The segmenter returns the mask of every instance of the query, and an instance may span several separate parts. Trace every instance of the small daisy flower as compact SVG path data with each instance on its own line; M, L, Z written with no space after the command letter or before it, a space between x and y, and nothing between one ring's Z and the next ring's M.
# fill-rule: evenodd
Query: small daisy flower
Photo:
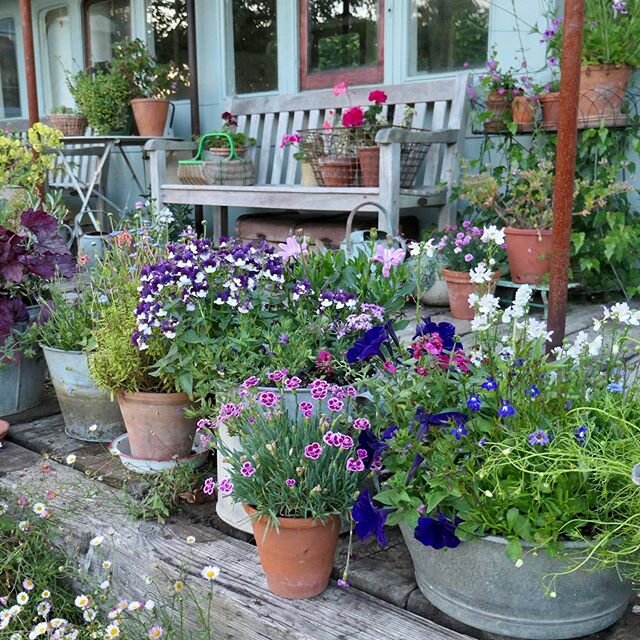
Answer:
M113 623L109 625L108 625L105 630L105 638L115 638L120 636L120 630L118 626L114 623Z
M102 562L102 565L103 569L108 570L110 569L112 565L111 561L107 560L106 560Z
M26 578L23 582L23 587L26 591L30 591L34 589L34 583L30 578Z
M180 580L179 580L174 583L174 591L177 593L179 593L183 591L184 587L184 582Z
M220 572L219 568L215 566L205 566L201 572L201 576L207 580L211 581L215 580L218 576Z
M51 594L49 590L45 590L41 593L41 597L44 599L47 599L51 597Z
M90 545L93 546L100 546L103 542L105 537L100 535L95 537L90 540Z
M155 640L161 638L164 634L163 628L162 627L158 625L154 625L148 632L148 636L151 640Z
M155 605L154 601L151 600L147 600L144 604L144 609L148 611L152 611L155 607Z
M72 454L69 454L66 458L66 463L69 465L73 465L76 461L76 455Z
M109 580L105 580L99 585L100 589L105 590L109 588L110 584Z
M89 427L89 431L94 432L98 429L97 424L93 424Z
M32 509L35 514L39 516L40 516L45 513L46 513L47 509L45 504L38 502L33 505Z
M87 595L81 594L75 598L74 603L76 607L83 609L87 607L90 603L89 597Z
M19 605L26 605L29 600L29 595L25 592L24 591L17 594L16 600Z
M96 617L96 611L93 609L89 608L83 611L83 617L86 622L92 622Z
M196 540L194 536L190 535L191 536L187 536L186 540L187 544L194 544Z

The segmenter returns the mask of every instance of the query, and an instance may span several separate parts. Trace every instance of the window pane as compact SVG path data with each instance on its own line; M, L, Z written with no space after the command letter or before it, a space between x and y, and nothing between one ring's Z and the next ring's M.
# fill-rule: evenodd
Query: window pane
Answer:
M488 43L489 0L414 0L414 16L416 51L416 72L434 72L461 69L466 61L472 67L482 66L486 60Z
M377 26L378 14L378 0L308 0L308 72L314 72L376 65L378 40Z
M22 116L21 109L17 62L15 25L13 19L0 19L0 118L12 118Z
M89 28L89 38L90 46L89 55L91 66L109 61L112 57L112 46L117 42L131 37L131 15L130 0L102 0L89 5L87 11L87 21Z
M73 106L74 102L66 84L65 69L71 69L73 65L71 46L71 36L68 10L66 6L48 11L45 16L45 25L50 86L52 107L65 106Z
M180 77L176 78L177 89L172 97L179 99L188 98L188 56L187 23L185 0L149 0L147 7L147 23L152 30L150 34L155 44L155 55L157 60L162 63L173 63L181 70Z

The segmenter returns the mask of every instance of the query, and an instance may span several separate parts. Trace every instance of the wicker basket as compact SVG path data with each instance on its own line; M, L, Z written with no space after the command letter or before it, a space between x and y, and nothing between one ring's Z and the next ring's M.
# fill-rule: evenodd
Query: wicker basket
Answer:
M83 116L72 114L52 114L48 116L49 123L51 127L62 132L63 136L83 136L87 127L87 119Z

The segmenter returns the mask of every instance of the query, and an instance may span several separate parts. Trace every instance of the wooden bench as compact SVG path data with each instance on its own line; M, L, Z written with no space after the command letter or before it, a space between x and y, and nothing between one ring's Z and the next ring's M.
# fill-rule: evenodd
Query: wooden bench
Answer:
M195 143L176 143L159 140L150 141L145 147L150 159L151 195L160 203L214 206L214 238L224 232L228 207L325 211L348 211L365 201L376 201L390 213L391 230L383 217L379 216L379 228L398 233L400 210L412 207L438 207L440 226L452 222L455 216L455 207L450 204L451 190L457 179L458 159L465 134L468 108L466 93L469 76L465 72L451 78L380 87L388 96L385 113L392 124L398 125L402 122L406 105L415 108L410 129L388 128L378 132L376 140L380 147L379 187L308 187L299 185L299 163L293 158L294 148L280 148L282 135L304 129L318 128L327 120L331 121L352 105L367 106L370 87L357 87L350 90L348 96L335 96L332 91L314 91L291 95L233 99L227 109L237 117L239 131L257 139L257 145L247 152L256 166L256 184L251 186L220 185L179 185L177 178L167 179L169 160L178 153L195 153ZM421 142L430 145L424 163L413 188L403 190L400 186L401 143Z

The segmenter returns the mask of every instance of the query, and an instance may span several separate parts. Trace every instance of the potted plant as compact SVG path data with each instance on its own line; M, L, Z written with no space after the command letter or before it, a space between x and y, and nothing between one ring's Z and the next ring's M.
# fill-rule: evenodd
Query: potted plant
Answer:
M216 158L231 158L232 153L231 146L232 141L236 157L243 158L246 152L247 148L256 144L256 139L245 134L237 131L238 121L230 112L224 112L222 115L223 124L221 129L217 132L212 133L223 133L230 137L222 136L216 136L208 138L206 143L207 149L204 157L209 159Z
M29 348L29 343L25 338L26 329L37 317L38 311L34 304L56 275L71 277L75 272L75 262L65 242L58 232L58 221L43 211L26 210L21 214L19 224L11 229L0 225L0 387L3 391L0 401L0 415L13 414L36 405L41 399L44 365L41 355Z
M87 121L86 117L78 113L72 108L65 106L60 106L52 109L47 118L50 126L60 131L63 136L83 136L87 126Z
M167 370L155 376L155 363L167 354L172 342L149 335L151 327L138 331L136 312L139 308L139 291L148 276L149 266L166 256L167 225L158 220L154 225L114 232L111 244L105 248L104 258L93 274L93 289L97 299L94 332L95 348L91 354L89 365L91 375L99 387L116 394L127 432L132 457L142 460L163 461L190 456L195 432L195 421L185 416L185 409L190 406L188 395L179 390L175 377ZM170 336L173 328L168 320L162 324L162 331Z
M297 150L293 154L293 159L297 160L300 164L300 186L318 186L318 182L316 178L312 161L322 150L323 144L320 136L303 136L298 132L291 134L285 134L281 140L280 147L285 148L289 146L297 146Z
M432 234L433 244L446 267L442 269L442 275L447 284L450 310L453 318L473 320L475 312L468 299L471 294L492 290L500 275L498 266L502 256L501 250L504 246L504 231L494 225L484 228L477 227L470 220L465 220L460 225L446 226L443 231Z
M86 118L89 125L97 135L119 134L130 134L130 102L132 95L132 88L129 78L108 66L104 69L80 71L72 75L67 73L67 86L76 103L78 112Z
M65 430L71 437L90 442L110 442L125 431L120 410L110 397L108 392L99 389L91 378L89 370L89 355L94 345L92 333L94 322L95 304L99 304L90 288L77 292L63 293L60 288L53 286L47 298L41 301L41 322L33 326L30 332L43 351L56 393L65 424Z
M376 133L384 126L389 126L386 118L383 114L383 106L387 99L386 92L379 90L374 90L369 93L368 100L372 103L367 109L362 111L363 115L363 121L357 132L358 139L357 154L361 180L361 186L379 187L379 148L375 142Z
M492 56L486 63L487 72L480 76L480 85L482 93L486 100L485 104L486 110L482 117L484 130L490 132L503 131L512 120L512 102L514 97L521 94L521 90L516 79L517 71L512 68L502 72L497 57L497 51L494 46L491 52Z
M595 337L582 332L551 356L545 354L546 326L527 312L532 289L526 284L518 290L514 304L504 311L490 293L474 299L478 320L470 348L462 349L451 325L426 321L418 330L409 355L393 373L384 372L368 384L376 406L368 417L377 428L358 443L379 456L375 466L385 470L375 504L368 493L361 495L354 506L355 531L363 536L383 529L384 523L400 525L414 562L418 584L430 601L450 616L486 631L536 639L563 639L594 633L613 623L627 608L631 585L619 576L637 578L637 489L630 480L640 441L634 418L639 407L635 368L624 363L628 332L640 321L639 313L620 303L605 311L603 320L594 321Z
M180 74L173 64L159 64L149 52L144 42L139 39L118 42L114 46L114 55L111 64L113 72L118 74L127 79L131 87L132 97L130 102L138 131L141 136L163 136L170 104L167 97L176 87L175 79Z
M234 406L225 422L240 438L241 451L230 451L215 439L214 432L204 427L203 433L214 441L220 452L230 462L229 477L218 478L218 493L230 495L235 502L242 504L250 516L262 567L266 575L268 588L275 594L288 598L311 598L326 589L331 574L340 528L340 517L348 513L358 484L364 475L365 465L356 447L359 420L351 421L349 411L350 398L330 400L328 412L309 410L302 402L292 417L284 404L282 393L272 391L248 394L242 403Z

